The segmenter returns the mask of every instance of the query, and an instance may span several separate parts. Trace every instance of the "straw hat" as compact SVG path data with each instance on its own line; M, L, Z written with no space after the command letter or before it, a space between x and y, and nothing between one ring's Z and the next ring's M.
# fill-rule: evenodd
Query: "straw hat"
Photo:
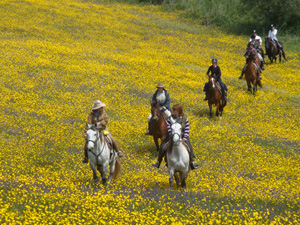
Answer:
M92 108L92 110L94 110L98 109L102 107L105 107L107 105L103 103L99 100L97 100L93 103Z
M159 82L157 86L157 88L164 88L164 84L163 86L162 82Z

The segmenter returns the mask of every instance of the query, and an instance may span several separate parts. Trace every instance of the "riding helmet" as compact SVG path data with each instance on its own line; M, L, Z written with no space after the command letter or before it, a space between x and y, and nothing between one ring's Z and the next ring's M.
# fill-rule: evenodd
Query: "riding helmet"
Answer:
M217 59L215 58L213 58L212 61L212 63L217 63Z
M253 33L257 33L256 30L253 30Z
M273 23L272 25L271 23L271 28L274 27Z

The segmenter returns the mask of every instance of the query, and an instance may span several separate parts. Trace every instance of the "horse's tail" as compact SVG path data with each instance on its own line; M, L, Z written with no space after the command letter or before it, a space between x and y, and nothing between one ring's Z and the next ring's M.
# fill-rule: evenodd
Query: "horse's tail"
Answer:
M115 168L112 179L116 179L116 177L120 174L122 166L120 161L118 157L115 163Z

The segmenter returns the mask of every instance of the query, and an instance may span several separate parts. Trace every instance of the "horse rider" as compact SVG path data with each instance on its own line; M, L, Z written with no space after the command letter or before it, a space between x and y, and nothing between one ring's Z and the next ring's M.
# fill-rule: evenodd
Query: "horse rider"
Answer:
M217 60L218 59L214 58L212 60L212 65L208 68L207 75L208 77L210 72L211 72L211 75L215 74L217 79L217 83L218 81L220 85L222 90L222 95L224 100L227 101L226 93L228 90L226 86L222 81L221 76L221 72L220 68L217 64ZM208 100L207 95L208 86L209 82L206 82L203 91L205 92L206 96L204 100Z
M257 31L255 30L253 30L253 34L250 38L249 42L253 41L253 38L252 38L254 35L254 41L260 44L257 46L253 46L258 48L255 48L261 53L262 59L263 57L262 63L265 63L264 57L265 58L264 52L261 46L262 46L262 41L261 37L257 35Z
M87 124L91 125L95 125L97 129L102 130L106 130L107 132L107 136L108 134L111 140L112 140L113 148L115 150L119 157L123 157L124 155L117 144L115 140L112 136L110 132L108 130L106 126L108 122L109 118L107 114L104 109L104 107L107 105L98 100L97 100L93 103L92 107L92 111L89 115L87 120ZM85 142L84 151L84 160L81 162L85 163L88 163L87 144L87 142ZM88 129L86 125L85 130L85 131ZM86 139L86 134L85 137Z
M264 58L264 54L259 42L256 38L255 35L252 35L250 39L252 40L249 42L248 43L245 55L247 54L247 50L249 49L249 44L252 43L253 43L253 47L257 50L257 56L259 59L262 65L262 67L262 68L260 69L265 70L264 66L263 65L265 63ZM261 55L259 54L261 51ZM247 62L247 59L246 60Z
M171 115L173 119L176 119L176 121L181 123L182 129L182 142L186 143L188 145L189 149L188 154L189 152L190 159L190 163L191 169L195 169L200 167L199 163L195 161L195 157L189 136L190 132L189 122L188 117L184 114L182 106L178 104L175 104L172 108L172 113ZM166 144L172 136L171 131L171 126L172 126L170 118L170 116L167 121L167 135L159 150L158 159L158 160L155 164L151 165L155 167L155 168L159 168L160 165L164 156L166 155L166 151L165 146Z
M167 117L169 117L171 114L170 110L171 112L170 104L171 100L168 91L163 87L165 87L162 83L160 81L156 87L157 89L155 93L153 94L152 99L152 104L155 105L159 105L160 110L162 110L166 116ZM148 131L144 134L147 135L152 135L150 131L150 121L152 117L152 116L151 112L150 115L148 117Z
M261 70L256 61L258 57L257 51L254 47L254 44L251 42L250 42L246 52L244 55L246 58L246 63L242 71L242 73L240 77L238 78L241 79L242 79L244 73L245 73L248 63L251 63L248 61L248 57L252 52L254 53L253 62L256 66L258 71L258 80L262 80L261 74Z
M278 48L280 53L282 53L282 46L280 42L278 40L276 36L278 32L276 28L275 28L273 24L271 24L271 29L269 31L268 36L271 40L276 42Z

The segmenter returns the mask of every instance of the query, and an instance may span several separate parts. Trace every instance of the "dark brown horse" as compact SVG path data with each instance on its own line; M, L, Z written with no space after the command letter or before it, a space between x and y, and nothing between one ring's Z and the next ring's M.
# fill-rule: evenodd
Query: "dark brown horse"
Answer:
M209 81L207 93L208 103L210 111L210 117L212 117L212 105L215 105L216 107L216 116L222 116L223 109L226 105L227 103L228 102L224 100L219 89L220 89L220 85L218 84L217 83L216 77L215 75L211 75L210 77L209 75Z
M281 51L282 49L282 53L280 52L280 48L279 50L275 41L272 41L269 37L265 39L265 43L266 53L267 54L269 59L270 59L271 63L273 63L274 58L276 63L277 57L276 57L279 53L279 62L281 62L281 54L285 60L287 60L285 56L285 53L282 47Z
M259 65L257 66L258 65L254 63L255 52L251 51L248 56L247 62L247 66L245 70L245 77L247 82L248 90L249 91L251 91L253 95L254 95L257 90L257 86L258 84L261 88L262 86L261 82L258 78L260 74ZM258 61L260 60L255 59Z
M151 102L151 111L152 117L150 121L149 128L150 133L153 137L157 150L158 152L159 150L159 146L158 139L160 139L161 143L163 142L166 137L167 131L167 124L165 119L164 118L163 113L158 106L154 105Z

